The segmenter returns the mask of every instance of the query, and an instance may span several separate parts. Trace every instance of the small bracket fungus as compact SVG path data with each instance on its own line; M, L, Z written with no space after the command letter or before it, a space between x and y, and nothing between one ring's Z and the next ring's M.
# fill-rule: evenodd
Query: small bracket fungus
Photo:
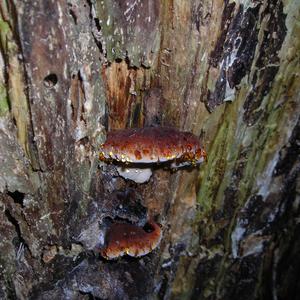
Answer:
M169 163L172 168L199 164L205 160L207 153L203 150L197 137L191 133L178 131L177 129L169 127L145 127L132 129L116 130L108 133L106 142L101 145L99 157L100 160L108 163L113 161L117 166L117 170L120 176L126 179L130 179L138 183L142 183L148 181L152 174L152 166L161 163Z
M113 223L107 231L105 238L105 247L100 250L100 255L109 260L117 258L127 254L128 255L134 257L138 257L143 256L149 253L155 249L159 245L161 238L162 234L160 226L153 221L149 221L144 227L140 227L132 224L124 223Z

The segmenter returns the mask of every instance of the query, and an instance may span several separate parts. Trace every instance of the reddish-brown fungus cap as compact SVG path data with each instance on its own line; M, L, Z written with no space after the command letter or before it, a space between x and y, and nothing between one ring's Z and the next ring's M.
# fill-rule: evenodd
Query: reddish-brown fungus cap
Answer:
M147 227L151 229L151 232L144 231L144 228L136 226L131 224L117 223L112 224L107 233L105 238L106 242L106 247L100 250L100 254L107 259L113 259L127 254L127 255L135 257L146 255L157 247L161 239L161 229L159 225L151 221L147 222Z
M106 142L101 147L99 156L101 160L106 161L115 160L126 163L152 163L170 161L175 161L179 164L196 163L203 161L206 157L205 151L203 150L197 137L191 133L178 131L177 129L169 127L143 127L145 128L126 129L113 131L108 133Z

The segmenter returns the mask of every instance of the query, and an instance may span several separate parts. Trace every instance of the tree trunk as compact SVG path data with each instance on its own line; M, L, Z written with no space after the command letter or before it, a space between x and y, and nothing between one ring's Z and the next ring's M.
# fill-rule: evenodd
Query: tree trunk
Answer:
M0 211L0 299L296 299L300 292L300 228L299 224L300 162L300 2L291 0L231 1L172 0L160 1L142 0L34 1L2 0L0 4ZM172 126L198 135L208 154L208 160L201 167L173 172L158 168L148 183L138 184L117 177L113 166L98 163L98 150L109 130L157 125ZM142 258L123 257L109 262L98 254L105 218L122 219L132 223L140 223L149 216L162 225L163 238L158 248Z

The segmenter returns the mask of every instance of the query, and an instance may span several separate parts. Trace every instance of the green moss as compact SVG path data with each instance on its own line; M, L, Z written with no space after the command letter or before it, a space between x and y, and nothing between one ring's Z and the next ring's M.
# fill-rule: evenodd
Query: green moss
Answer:
M6 37L10 30L9 26L10 25L1 18L0 19L0 34L1 44L3 48L4 48L6 41Z
M209 152L208 159L206 164L201 187L198 198L198 202L201 208L201 216L208 215L212 209L213 203L213 199L215 199L216 193L224 177L225 167L226 169L225 155L227 151L226 148L226 144L228 143L229 133L229 122L223 122L211 148Z
M9 110L9 103L6 89L4 85L0 81L0 117L6 114ZM9 32L10 31L9 24L6 22L1 18L0 19L0 36L1 48L5 50L6 46L7 35Z
M6 88L2 85L0 85L0 117L6 114L9 110L9 103L6 91Z

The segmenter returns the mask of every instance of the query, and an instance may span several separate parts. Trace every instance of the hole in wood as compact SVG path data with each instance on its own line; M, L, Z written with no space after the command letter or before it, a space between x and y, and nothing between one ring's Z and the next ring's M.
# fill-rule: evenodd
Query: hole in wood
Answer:
M51 74L47 75L44 79L44 83L45 87L50 88L54 87L57 84L58 80L57 75L55 74Z

